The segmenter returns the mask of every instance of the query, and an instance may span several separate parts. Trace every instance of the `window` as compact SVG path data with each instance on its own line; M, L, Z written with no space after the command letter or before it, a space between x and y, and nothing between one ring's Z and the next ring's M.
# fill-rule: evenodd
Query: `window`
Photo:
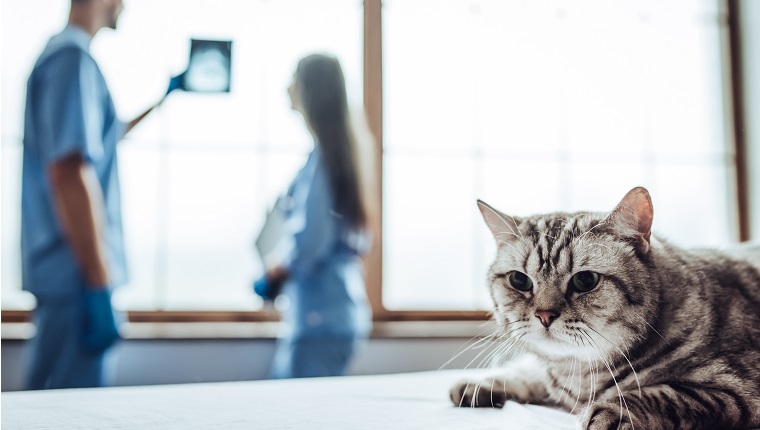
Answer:
M371 107L382 106L383 263L369 283L377 317L392 319L409 311L432 310L457 317L489 307L483 277L495 249L474 202L478 197L504 211L518 215L553 211L610 210L631 187L642 184L651 190L656 211L654 231L680 245L720 245L736 239L736 166L726 106L727 89L724 78L723 13L718 0L630 0L622 3L597 0L383 0L381 33L380 0L281 0L165 1L129 0L117 32L103 32L92 46L124 119L132 117L162 95L169 77L185 68L190 37L233 40L232 94L224 95L175 94L120 146L126 236L132 281L115 296L119 307L132 310L258 310L261 305L250 293L249 282L261 271L251 245L266 208L294 175L309 149L310 139L299 118L290 111L285 91L298 58L317 49L333 52L342 60L353 106L363 105L363 86ZM2 307L30 309L34 301L19 291L18 210L24 82L46 39L63 25L68 4L50 0L3 2L1 37L17 42L2 48ZM368 53L380 39L383 50Z
M185 70L191 38L233 40L232 93L226 94L175 93L122 142L119 150L125 234L131 282L114 295L118 308L134 310L255 310L261 306L250 290L251 281L262 272L252 244L269 206L283 192L310 150L311 138L298 115L291 111L286 91L299 58L316 51L328 51L339 57L345 71L351 105L362 105L362 4L352 0L205 1L164 0L129 0L115 33L105 30L92 42L91 50L104 73L122 119L131 119L162 96L171 75ZM21 141L25 81L47 38L62 28L68 12L66 2L37 0L3 3L2 38L19 42L3 45L2 228L2 267L3 309L33 307L31 297L20 292L19 231ZM39 19L39 10L50 10ZM28 15L35 19L19 19Z
M721 245L735 239L734 156L726 128L721 47L721 12L716 1L608 1L403 0L384 1L384 231L383 302L391 310L488 308L484 276L496 248L475 204L478 197L506 213L518 215L559 211L610 211L630 188L641 184L651 191L656 213L652 230L680 245Z

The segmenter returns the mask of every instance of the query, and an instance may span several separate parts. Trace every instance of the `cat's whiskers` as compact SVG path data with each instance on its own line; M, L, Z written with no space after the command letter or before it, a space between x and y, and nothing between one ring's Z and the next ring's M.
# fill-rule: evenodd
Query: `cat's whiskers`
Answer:
M594 375L593 360L586 349L587 362L589 369L589 395L586 407L582 416L586 417L595 399L595 390L596 388Z
M592 349L599 360L596 362L601 361L607 368L609 373L612 378L618 394L620 406L620 416L618 426L622 423L623 413L623 396L621 390L613 373L610 367L601 353L597 350L598 348L593 340L587 332L581 330L582 334L591 342L589 343L592 347ZM627 403L626 406L627 409Z
M521 322L526 322L529 320L525 319L519 319L521 320L517 320L509 322L503 325L504 326L505 326Z
M577 327L573 327L575 336L580 338L582 342L587 360L587 363L589 367L589 397L587 401L587 405L583 415L585 416L588 412L595 399L596 391L596 381L594 367L596 366L596 362L592 359L585 341L582 336L578 334L579 330Z
M579 366L578 373L579 371L578 386L576 401L572 409L571 408L571 413L575 411L575 410L578 406L580 399L582 391L582 366Z
M509 345L515 343L520 339L508 338L509 335L524 328L525 327L518 327L510 331L500 334L496 340L499 342L494 342L496 346L496 350L503 348L505 344ZM463 367L466 369L468 368L485 353L488 352L487 358L493 354L494 350L489 351L486 347L481 352L476 355L468 364ZM483 363L482 359L475 368L479 368ZM506 338L506 341L500 341L504 338Z
M496 349L490 351L488 355L481 360L475 368L478 368L486 362L498 354L503 357L507 355L517 344L525 334L524 332L523 334L514 339L510 338L507 340L512 342L502 342L498 343ZM477 383L474 388L470 406L475 407L479 391L482 387L482 383ZM466 369L487 350L484 350L464 367ZM493 379L490 393L491 399L491 403L493 406L493 384L495 381ZM471 384L469 381L464 388L466 393L469 389ZM461 397L459 405L461 407L465 396ZM499 337L503 337L509 333L504 333ZM502 385L506 388L506 383Z
M465 388L462 395L458 405L460 407L462 407L464 400L466 397L467 396L463 394L466 394L469 389L471 383L468 381L465 386ZM470 407L474 407L474 400L471 400L471 404Z
M526 334L524 333L512 342L510 343L504 343L497 348L491 356L492 357L486 357L493 363L501 363L514 348L517 344L520 339Z
M588 403L583 415L586 416L589 412L591 407L595 401L596 393L596 388L598 381L598 374L599 370L598 365L598 360L593 360L589 353L589 349L586 349L586 355L588 360L589 366L590 376L590 390ZM581 338L585 347L586 341ZM589 348L594 348L589 342ZM580 331L577 327L576 330Z
M563 396L565 396L567 392L566 389L567 389L567 385L570 380L570 377L574 375L576 363L576 360L574 356L573 358L573 366L571 370L571 373L567 376L558 400L560 404L561 403L563 402Z
M509 347L505 347L502 356L506 357L507 354L512 353L513 356L519 356L525 353L527 348L527 343L521 342L524 337L529 333L525 332L515 338L513 343ZM520 349L518 353L516 348L517 348L519 345Z
M640 379L639 381L638 375L634 367L628 357L617 345L613 343L598 331L592 327L589 323L583 322L586 326L600 336L611 345L617 349L622 355L628 363L631 368L636 381L639 393L640 399L642 395L641 392Z
M615 376L611 366L602 354L601 350L596 342L593 338L589 333L582 329L581 328L581 332L595 345L593 349L599 359L603 362L613 380L615 386L617 390L620 403L620 416L618 426L622 423L623 415L623 407L624 405L632 421L632 417L621 389ZM631 425L633 429L633 424L631 421Z
M458 358L462 355L472 350L488 347L487 346L488 341L495 341L487 337L485 337L457 352L453 356L440 366L437 370L442 370L452 362Z
M592 394L595 399L595 392L593 368L591 366L592 361L587 348L585 340L578 334L580 331L577 327L573 327L573 336L576 340L575 342L579 347L583 346L586 354L586 362L589 367L589 396L584 414L588 413L588 409L593 401ZM571 412L572 413L578 405L583 388L579 380L578 389L578 396ZM581 342L577 342L579 338ZM590 343L588 347L592 347Z
M471 407L475 407L477 398L481 387L482 387L482 383L477 383L474 390L473 396L471 400Z
M671 344L650 324L649 324L643 316L639 316L646 325L647 325L659 336L670 346Z
M477 354L473 359L464 366L464 369L470 368L470 366L478 360L484 353L488 353L487 356L488 356L493 353L493 349L484 348L484 349ZM495 345L495 349L501 348L500 343L495 342L490 345L488 345L489 347ZM480 368L480 366L483 362L483 360L481 360L475 368Z
M491 327L477 334L470 339L448 360L437 369L441 370L463 354L471 350L484 347L489 341L496 342L504 335L500 334ZM478 340L468 346L467 343L471 342L478 337ZM486 336L483 335L490 331L491 333Z
M574 357L575 363L574 362L573 373L573 378L571 381L571 385L574 380L575 382L575 375L577 368L577 358ZM574 411L577 406L578 402L578 397L573 407L572 406L570 414ZM579 392L580 390L580 379L581 381L580 375L580 371L579 374L578 380L579 386ZM567 401L570 401L569 395L568 397Z
M490 393L491 406L492 405L493 407L494 403L493 393L494 391L494 385L496 381L495 379L492 379Z
M505 356L512 348L513 350L514 346L528 333L523 333L523 334L519 336L516 340L515 344L510 348L505 351ZM507 385L506 375L505 375L502 381L502 383L505 396L507 393L506 389ZM523 353L526 347L525 343L520 342L521 345L523 349ZM518 355L520 354L516 354L514 355Z
M492 366L496 361L496 357L499 356L504 348L504 345L508 345L512 343L505 342L500 343L484 357L480 361L476 367L477 368L482 368L486 365Z

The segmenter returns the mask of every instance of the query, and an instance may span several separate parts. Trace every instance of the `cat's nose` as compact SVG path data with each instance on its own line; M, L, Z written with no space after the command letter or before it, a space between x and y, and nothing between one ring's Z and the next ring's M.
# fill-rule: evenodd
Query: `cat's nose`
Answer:
M542 325L548 328L551 324L559 315L559 311L545 311L541 310L535 312L535 316L540 319Z

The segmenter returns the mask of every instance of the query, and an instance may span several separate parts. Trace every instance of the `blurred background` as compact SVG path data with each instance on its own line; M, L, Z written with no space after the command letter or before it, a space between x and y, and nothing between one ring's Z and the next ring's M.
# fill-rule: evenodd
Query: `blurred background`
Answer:
M126 0L118 31L101 31L90 48L106 78L121 118L128 119L162 96L169 78L186 68L191 38L232 40L231 92L221 94L175 93L121 144L119 158L130 283L115 293L115 306L131 315L133 340L118 347L132 360L118 383L125 384L259 378L270 360L273 320L250 290L250 282L263 272L252 245L268 209L303 164L312 141L300 118L290 108L286 90L298 59L317 50L335 54L343 65L353 110L366 110L380 167L382 234L368 268L370 294L378 323L369 352L362 356L353 373L419 370L441 366L483 321L489 303L483 277L496 247L474 203L479 198L508 214L527 215L540 212L612 209L629 189L640 184L650 189L655 209L654 233L682 246L720 246L757 237L760 225L758 165L760 161L760 3L747 0L384 0ZM66 24L68 0L0 0L0 17L2 246L0 279L3 317L3 390L16 389L26 339L33 334L26 317L35 299L21 290L19 249L21 148L26 80L47 39ZM191 366L145 373L138 363L180 357L202 363L208 353L239 359L239 374ZM198 322L225 323L227 328L187 329ZM426 344L429 357L408 358ZM225 332L237 320L249 325ZM246 368L249 357L261 357L255 366Z

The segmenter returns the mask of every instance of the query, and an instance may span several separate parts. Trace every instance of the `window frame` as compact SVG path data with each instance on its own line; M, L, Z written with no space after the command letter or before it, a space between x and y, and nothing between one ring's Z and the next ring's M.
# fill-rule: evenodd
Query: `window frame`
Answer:
M735 185L735 221L737 225L735 240L742 242L750 240L750 226L748 179L747 142L745 134L737 131L744 129L746 119L744 111L741 48L741 39L739 25L739 0L725 0L720 3L721 11L720 23L723 88L723 101L725 108L725 120L728 131L727 144L733 146L736 166ZM370 128L377 140L378 154L383 154L382 135L382 5L382 0L365 0L365 50L364 55L365 67L364 98ZM481 311L456 311L452 310L430 311L401 311L385 309L382 302L382 240L373 252L379 255L370 254L367 287L374 314L374 321L462 320L477 320L489 318L491 312ZM379 156L376 172L382 172L382 156ZM378 196L382 196L382 173L377 181L380 187ZM378 205L382 215L382 197ZM382 237L382 228L376 237Z
M728 144L733 145L736 166L735 191L737 234L735 239L741 242L750 240L750 230L747 146L746 135L737 131L743 129L747 119L744 110L742 62L739 22L739 0L723 0L720 23L721 29L722 65L724 104L726 108L725 120L728 131ZM382 0L364 0L364 25L363 80L364 106L370 131L374 137L376 185L373 195L377 200L373 206L379 210L371 227L375 238L382 238L383 136L383 85ZM490 311L418 310L391 310L384 307L382 296L383 240L376 240L371 251L365 258L367 278L366 287L373 314L373 320L377 322L412 321L483 321L490 319ZM177 311L173 310L137 311L127 311L128 321L134 323L221 322L272 322L280 320L277 312L270 309L255 311ZM0 317L3 323L30 322L32 312L20 310L3 310Z

